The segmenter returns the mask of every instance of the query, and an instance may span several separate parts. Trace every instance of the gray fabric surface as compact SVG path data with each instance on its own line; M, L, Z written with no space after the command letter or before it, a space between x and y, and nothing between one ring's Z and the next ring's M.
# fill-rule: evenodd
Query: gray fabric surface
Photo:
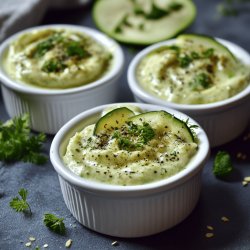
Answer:
M41 20L46 12L50 8L70 8L84 5L88 0L52 0L54 1L46 0L1 0L0 3L0 42L9 36L20 30L33 26L38 25Z

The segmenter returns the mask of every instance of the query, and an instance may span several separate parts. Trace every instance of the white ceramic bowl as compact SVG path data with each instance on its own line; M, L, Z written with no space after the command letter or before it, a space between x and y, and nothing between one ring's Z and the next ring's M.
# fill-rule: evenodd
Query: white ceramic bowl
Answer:
M199 127L196 131L199 139L199 148L196 154L187 165L185 169L170 178L143 185L129 186L123 186L100 183L84 179L71 172L63 163L62 157L65 153L69 140L76 132L81 130L86 126L96 122L105 108L115 104L111 104L97 107L84 112L75 117L62 127L55 136L50 148L50 158L53 165L58 174L64 200L69 210L78 221L86 227L98 232L109 235L120 237L140 237L155 234L170 228L184 220L193 210L199 198L201 183L201 173L209 154L209 145L207 137L203 129ZM177 111L171 109L153 105L133 103L126 104L140 107L143 111L161 110L165 110L179 118L186 120L187 116ZM190 119L191 124L197 124L194 120Z
M193 105L185 104L179 104L166 101L156 97L144 90L138 82L135 73L138 65L143 58L149 53L159 47L173 44L177 40L173 39L167 41L161 42L148 47L137 54L132 61L128 69L128 84L137 102L148 103L164 106L178 110L185 113L195 119L203 127L207 134L210 142L211 147L219 146L230 141L240 135L244 130L248 124L250 118L250 114L249 110L250 106L250 85L238 94L225 100L207 104L197 104ZM250 66L250 57L249 53L237 45L222 39L216 39L230 49L232 53L244 63Z
M117 98L118 80L122 72L124 64L124 57L122 49L114 40L99 32L90 28L73 25L45 25L47 26L34 27L20 32L7 39L0 47L0 76L3 98L6 109L10 117L17 116L24 113L29 113L31 120L31 126L33 130L52 134L56 133L63 124L79 113L90 108L107 103L115 102ZM47 29L49 28L64 28L74 30L79 32L83 32L91 37L111 51L113 55L113 60L112 65L108 72L99 79L89 84L78 87L63 89L50 89L35 87L28 85L21 84L10 78L3 68L3 57L10 44L20 35L24 33L29 32L35 29Z

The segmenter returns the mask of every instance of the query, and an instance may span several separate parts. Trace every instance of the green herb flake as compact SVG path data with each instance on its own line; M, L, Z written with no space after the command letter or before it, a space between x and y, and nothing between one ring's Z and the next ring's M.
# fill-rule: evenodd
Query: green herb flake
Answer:
M21 188L18 193L20 197L15 197L11 200L9 204L11 208L12 208L17 212L26 212L28 211L31 215L31 209L27 201L27 199L28 191L26 189L22 188Z
M191 81L191 84L190 84L193 90L198 91L206 89L210 87L212 83L212 81L209 75L205 73L201 73L197 74L194 78L192 83Z
M44 216L44 220L43 220L45 225L52 231L58 234L64 235L66 231L64 221L63 223L64 218L59 218L53 214L45 213Z
M34 135L30 135L31 131L29 125L29 117L27 114L22 116L13 118L5 123L0 123L0 161L11 162L19 161L30 162L36 164L43 164L47 162L47 157L40 153L41 152L43 143L46 139L45 134L41 133L36 136Z
M178 57L178 60L180 67L185 68L189 66L192 61L192 58L191 57L187 55L183 55L183 56Z
M66 67L66 65L62 63L62 61L58 59L54 58L52 59L51 59L45 62L42 67L42 71L46 72L47 73L55 73L62 72Z
M212 48L210 48L206 50L202 53L204 58L209 58L213 56L214 54L214 49Z
M35 49L35 51L32 57L39 58L43 56L49 51L54 48L55 44L60 42L63 41L63 37L59 34L57 33L55 34L50 36L50 37L43 41L38 43Z
M216 177L222 178L228 176L233 171L233 167L232 163L231 158L228 152L224 151L220 151L216 154L213 166L213 172Z
M70 56L70 57L75 56L79 58L85 58L90 56L90 53L83 48L83 47L80 43L75 41L71 41L67 46L67 55Z
M193 51L191 53L191 58L195 60L195 59L199 59L200 57L200 56L197 52Z
M117 130L113 133L112 138L116 138L118 143L119 149L130 151L132 150L136 150L143 147L145 145L152 139L154 138L155 134L155 133L151 126L147 123L143 123L143 125L138 125L131 122L128 122L126 126L123 127L123 133Z
M175 45L170 45L172 46L168 46L168 49L176 51L178 54L180 51L180 47L179 47Z

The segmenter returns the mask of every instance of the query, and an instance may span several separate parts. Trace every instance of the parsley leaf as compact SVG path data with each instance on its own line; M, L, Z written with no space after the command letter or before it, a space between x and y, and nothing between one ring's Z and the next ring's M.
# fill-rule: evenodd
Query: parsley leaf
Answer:
M44 215L44 220L43 220L45 225L52 231L59 234L64 235L66 231L64 221L63 223L64 218L59 218L52 214L46 213Z
M29 117L27 114L22 116L13 118L5 123L0 123L0 161L10 162L19 161L30 162L36 164L43 164L47 162L47 157L43 156L40 152L42 148L42 144L46 139L45 134L41 133L36 136L34 135L30 136Z
M31 215L31 209L27 201L27 197L28 191L26 189L22 188L21 188L18 193L20 195L21 199L19 197L15 197L10 201L9 205L17 212L23 212L28 211Z
M213 172L216 177L222 178L227 176L233 171L233 167L232 163L231 158L228 152L224 151L219 151L216 155L213 166Z

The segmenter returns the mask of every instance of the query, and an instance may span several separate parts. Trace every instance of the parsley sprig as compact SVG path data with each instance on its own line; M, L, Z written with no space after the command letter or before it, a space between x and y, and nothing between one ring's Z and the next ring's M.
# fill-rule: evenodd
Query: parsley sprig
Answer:
M29 125L29 115L25 115L14 118L5 123L0 123L0 161L11 162L19 161L30 162L36 164L43 164L47 162L47 157L40 153L42 149L43 143L46 139L45 134L41 133L37 135L31 135L31 131Z
M20 197L15 197L11 200L9 204L11 208L12 208L17 212L30 212L28 213L32 214L32 212L28 202L27 203L27 199L28 191L26 189L22 188L21 188L18 193Z
M43 220L45 225L52 231L58 234L64 235L66 231L64 221L63 223L64 218L58 218L58 217L54 215L49 213L45 213L44 216L44 220Z
M213 172L216 177L221 178L225 177L231 174L233 170L233 166L231 158L229 153L225 151L218 151L218 152L215 157L213 167Z

